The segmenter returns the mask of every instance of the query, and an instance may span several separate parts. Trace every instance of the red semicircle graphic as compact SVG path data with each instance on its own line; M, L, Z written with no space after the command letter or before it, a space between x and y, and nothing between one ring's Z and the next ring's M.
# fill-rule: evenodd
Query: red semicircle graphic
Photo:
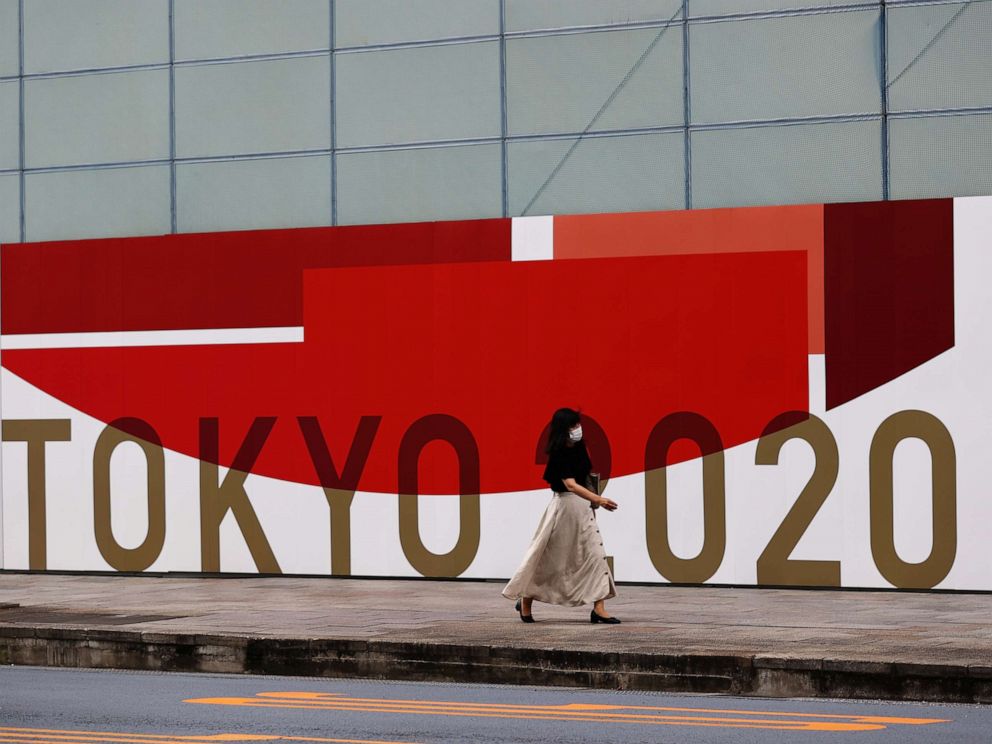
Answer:
M753 440L778 413L808 406L807 255L802 250L519 262L497 261L308 269L303 275L303 343L15 350L4 351L5 368L69 405L104 422L134 416L151 424L167 448L198 458L201 453L199 419L219 419L219 463L230 466L255 417L278 417L251 472L293 482L319 484L297 417L316 417L338 472L343 466L362 416L381 417L358 487L364 491L396 493L399 487L398 456L403 435L416 420L435 414L455 417L472 433L478 448L481 492L506 492L542 487L534 446L555 407L576 406L596 419L609 437L613 476L635 473L662 464L644 448L654 424L672 412L693 411L710 419L727 447ZM458 465L451 447L439 442L426 445L420 459L420 493L458 493ZM700 453L688 441L669 452L669 462L691 459Z

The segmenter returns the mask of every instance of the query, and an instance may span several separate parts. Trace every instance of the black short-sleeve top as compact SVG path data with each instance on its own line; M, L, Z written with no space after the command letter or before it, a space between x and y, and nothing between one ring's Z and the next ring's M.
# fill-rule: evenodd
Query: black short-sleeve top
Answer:
M562 481L567 478L574 478L579 485L585 486L587 477L593 467L583 440L570 447L566 446L549 454L548 461L542 478L547 481L553 491L560 493L568 490Z

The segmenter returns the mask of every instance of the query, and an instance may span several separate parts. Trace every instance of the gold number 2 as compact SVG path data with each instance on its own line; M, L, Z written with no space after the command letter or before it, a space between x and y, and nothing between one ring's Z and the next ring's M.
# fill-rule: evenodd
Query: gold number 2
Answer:
M757 583L763 585L840 586L840 561L789 559L791 554L832 490L837 478L839 466L839 455L835 439L826 424L815 415L802 412L788 412L777 416L766 428L757 445L755 463L759 465L777 465L783 444L792 439L801 439L811 447L815 456L814 470L807 483L757 561ZM788 422L806 418L790 426Z

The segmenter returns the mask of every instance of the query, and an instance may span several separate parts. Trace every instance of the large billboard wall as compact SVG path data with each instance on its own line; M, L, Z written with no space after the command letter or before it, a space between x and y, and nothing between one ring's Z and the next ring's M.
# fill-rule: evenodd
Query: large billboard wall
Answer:
M2 569L221 572L498 578L512 574L551 495L540 479L544 430L554 408L580 408L590 452L620 510L598 515L599 527L619 581L992 590L990 470L992 322L992 197L935 200L550 217L201 234L8 245L2 247Z

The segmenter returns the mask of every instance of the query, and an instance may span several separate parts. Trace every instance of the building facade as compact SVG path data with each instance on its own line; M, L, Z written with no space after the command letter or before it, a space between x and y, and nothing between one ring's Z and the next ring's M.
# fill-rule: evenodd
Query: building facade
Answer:
M862 201L992 193L992 2L897 0L280 0L0 0L0 241L9 242L241 229L800 203Z

